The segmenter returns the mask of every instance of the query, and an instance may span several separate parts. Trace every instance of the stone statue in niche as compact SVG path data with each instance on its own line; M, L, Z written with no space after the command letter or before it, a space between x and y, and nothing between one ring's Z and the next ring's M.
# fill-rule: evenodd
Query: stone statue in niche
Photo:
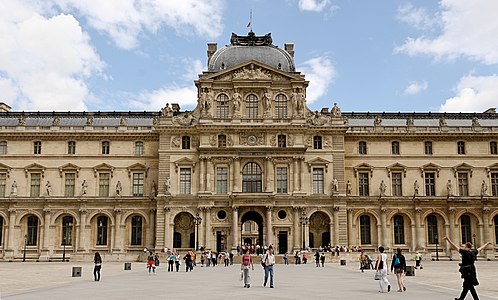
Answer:
M122 194L122 185L120 181L118 181L116 185L116 194L117 196L121 196Z
M167 177L165 181L164 188L165 194L170 194L171 186L171 182L170 177Z
M292 102L294 106L295 111L294 112L296 117L302 117L304 112L304 103L305 101L304 94L302 93L300 88L296 88L291 97Z
M45 186L46 188L46 190L47 196L51 196L52 190L52 189L50 181L47 181Z
M86 180L87 179L84 179L81 186L82 186L82 195L86 195L87 193L88 184Z
M156 197L157 195L157 187L155 182L153 179L151 187L151 195L152 197Z
M417 180L415 180L414 183L414 196L418 196L419 194L419 184Z
M18 187L17 186L17 182L14 180L11 186L11 196L17 196Z
M349 179L346 186L346 193L347 195L351 195L352 193L352 184Z
M339 187L337 178L334 177L332 181L332 191L333 193L337 193L339 191Z
M339 107L338 108L337 103L334 103L334 105L331 110L331 113L333 117L340 117L341 115L341 111Z
M447 187L447 195L449 196L453 196L453 190L452 181L449 179L447 182L446 189Z
M380 191L380 196L382 197L386 195L386 192L387 186L383 180L382 179L379 187Z
M235 89L235 91L232 98L233 98L233 108L234 116L240 116L240 109L242 98L241 94L239 93L238 89Z
M488 187L485 180L483 180L481 186L481 196L485 196L487 195L487 191Z
M262 98L265 112L266 116L267 115L270 113L271 109L271 97L272 97L270 92L267 88L264 93Z

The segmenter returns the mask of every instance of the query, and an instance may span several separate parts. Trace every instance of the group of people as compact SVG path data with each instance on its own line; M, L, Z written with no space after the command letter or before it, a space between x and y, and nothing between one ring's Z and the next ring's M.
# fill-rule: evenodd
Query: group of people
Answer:
M229 265L233 265L233 262L234 256L233 252L222 252L218 253L214 251L203 251L201 254L201 265L206 267L215 266L223 263L225 267L228 267Z
M275 257L274 252L273 245L270 245L267 249L265 253L261 257L261 264L264 269L264 278L263 287L266 287L269 279L269 287L274 289L274 271ZM254 270L254 265L252 257L249 249L245 249L245 253L242 257L241 268L241 279L243 279L244 284L244 288L250 288L250 270Z

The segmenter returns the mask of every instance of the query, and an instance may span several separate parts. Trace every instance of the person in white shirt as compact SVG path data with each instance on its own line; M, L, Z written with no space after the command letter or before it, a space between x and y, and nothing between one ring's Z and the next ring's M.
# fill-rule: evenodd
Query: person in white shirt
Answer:
M384 293L386 285L387 285L387 292L390 292L391 287L389 282L387 278L389 268L388 265L388 261L387 254L384 253L384 247L380 246L382 247L379 247L379 252L380 252L377 258L376 267L376 271L380 273L380 279L379 284L380 288L379 292L380 292Z
M262 261L264 265L265 276L264 277L264 283L263 285L265 288L268 280L268 275L270 275L270 288L274 288L274 272L273 267L275 263L275 257L273 253L273 247L270 245L267 251L263 256Z

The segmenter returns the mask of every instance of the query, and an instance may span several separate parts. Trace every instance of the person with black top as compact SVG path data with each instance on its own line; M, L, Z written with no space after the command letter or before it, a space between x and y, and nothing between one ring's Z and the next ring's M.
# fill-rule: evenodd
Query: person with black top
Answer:
M460 253L462 257L462 262L461 262L459 271L463 280L463 289L459 298L455 298L455 300L464 300L469 290L474 300L478 300L479 298L475 289L475 286L479 285L477 278L476 268L474 263L477 258L478 252L482 250L487 246L491 244L491 242L487 242L480 247L476 249L472 249L472 245L470 242L466 242L463 249L458 246L447 237L446 236L442 239L445 240L450 244L452 248Z
M100 252L95 252L94 259L94 273L93 271L95 281L100 281L100 272L102 263L102 259L99 253Z
M406 260L404 256L403 257L401 248L397 248L397 252L393 256L391 267L391 272L395 274L396 276L397 281L398 285L398 292L402 292L407 290L402 279L402 275L406 272Z

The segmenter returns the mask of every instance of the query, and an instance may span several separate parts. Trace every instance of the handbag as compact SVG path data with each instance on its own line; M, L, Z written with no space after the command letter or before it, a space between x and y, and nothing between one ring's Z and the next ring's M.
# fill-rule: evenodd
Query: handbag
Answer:
M380 280L381 279L381 275L380 272L376 272L374 276L374 280Z

